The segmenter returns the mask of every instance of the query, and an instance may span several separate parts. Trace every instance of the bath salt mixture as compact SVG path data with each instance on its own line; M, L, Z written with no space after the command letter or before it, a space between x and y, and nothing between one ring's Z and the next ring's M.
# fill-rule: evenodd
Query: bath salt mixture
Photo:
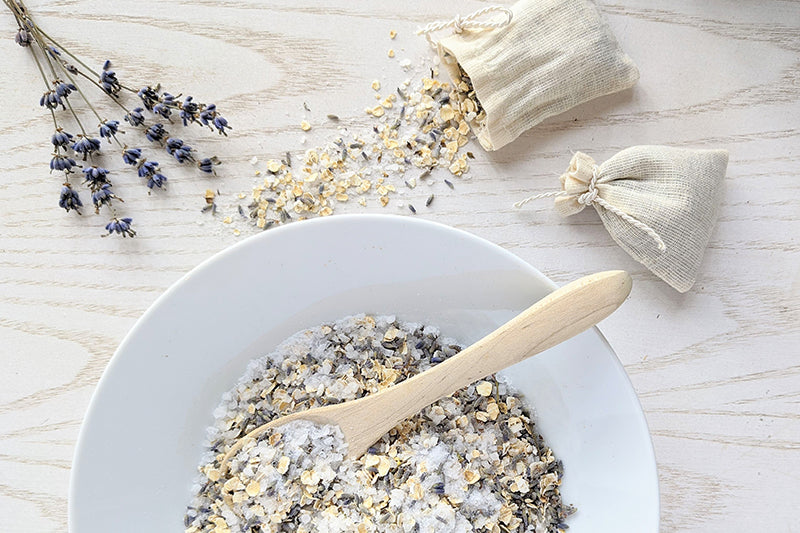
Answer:
M410 78L385 92L377 79L371 83L376 103L364 110L374 121L371 129L358 132L343 127L339 129L340 135L321 146L309 149L300 158L287 152L283 158L266 160L265 169L255 171L265 178L253 188L249 204L242 209L258 228L266 229L292 220L333 214L337 204L355 201L364 206L376 201L383 207L389 205L391 197L403 190L412 190L424 182L431 182L439 171L450 177L443 180L450 189L454 188L451 179L462 176L469 171L469 160L475 157L466 147L472 137L469 123L480 123L486 117L476 100L468 77L456 85L439 79L439 67L430 67L427 75L414 80ZM419 206L430 207L435 197L429 195ZM414 214L418 209L410 202L407 207ZM328 119L338 123L339 118L329 114Z
M281 344L273 353L252 362L238 384L223 396L208 434L208 448L200 464L193 497L185 515L185 533L337 532L518 532L541 533L567 530L566 519L575 509L561 502L560 488L563 468L537 432L526 404L503 381L491 376L439 401L392 429L357 460L349 459L341 431L335 426L322 426L301 420L274 429L246 443L224 469L219 461L237 440L261 424L290 413L351 400L382 390L457 354L460 347L430 326L400 322L391 317L359 315L300 332Z
M477 97L472 81L468 74L457 64L458 79L453 79L453 84L454 90L452 95L454 100L470 126L477 131L481 130L485 126L486 120L486 113Z

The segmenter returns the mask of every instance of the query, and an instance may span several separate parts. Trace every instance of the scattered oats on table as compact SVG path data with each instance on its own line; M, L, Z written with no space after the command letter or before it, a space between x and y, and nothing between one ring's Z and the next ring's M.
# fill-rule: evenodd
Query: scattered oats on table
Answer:
M393 385L456 354L461 348L430 326L399 322L393 317L359 315L303 331L281 344L272 354L252 362L238 384L224 395L207 434L208 441L185 518L185 533L340 532L517 532L550 533L566 529L565 519L575 510L561 501L560 488L563 468L537 432L524 401L494 375L441 400L394 428L357 460L348 459L340 430L334 426L319 426L302 420L279 428L246 445L230 462L228 475L222 475L219 460L237 439L265 422L293 412L355 399Z
M428 177L434 171L461 177L469 171L469 153L465 149L472 135L468 121L476 119L482 112L469 97L469 91L462 93L449 82L438 80L438 69L430 69L430 77L425 76L415 82L409 79L387 94L380 92L382 85L378 79L370 84L377 99L364 112L374 120L371 129L358 132L341 126L336 137L325 144L305 151L304 156L293 166L290 160L269 159L266 163L267 175L252 190L252 199L248 207L249 216L257 227L264 229L295 219L284 215L292 212L300 220L314 216L326 216L334 213L336 205L354 200L362 206L367 203L362 196L377 195L380 205L386 207L400 185L415 183ZM339 122L341 117L328 114L330 121ZM406 174L420 172L406 180Z

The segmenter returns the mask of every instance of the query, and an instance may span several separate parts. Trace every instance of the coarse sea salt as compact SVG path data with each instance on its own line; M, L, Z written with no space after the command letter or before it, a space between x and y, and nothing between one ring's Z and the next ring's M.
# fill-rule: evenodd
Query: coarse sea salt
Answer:
M454 532L485 531L556 532L566 528L564 521L574 509L562 503L559 490L563 467L536 432L527 407L508 385L492 376L439 401L392 429L357 460L349 459L340 428L299 421L284 425L246 443L223 472L219 460L240 437L267 421L292 412L354 399L393 385L456 354L461 348L429 326L399 322L393 317L359 315L300 332L283 343L272 354L252 362L235 388L224 394L208 433L208 450L202 458L192 500L185 515L186 533L267 532Z

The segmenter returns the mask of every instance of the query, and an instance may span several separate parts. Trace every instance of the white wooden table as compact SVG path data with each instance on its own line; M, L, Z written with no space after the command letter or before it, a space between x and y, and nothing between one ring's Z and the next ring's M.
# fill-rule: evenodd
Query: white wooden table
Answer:
M470 176L450 191L437 179L435 204L423 209L427 188L399 200L417 203L419 216L459 227L503 246L562 283L592 271L624 267L636 280L630 301L601 327L628 370L647 415L659 464L663 531L800 531L796 508L800 495L800 74L800 4L786 1L650 2L646 0L602 1L601 8L622 44L641 70L641 82L632 90L592 102L547 121L499 153L485 154L477 146ZM475 2L285 0L231 2L192 0L184 2L73 0L58 2L30 1L43 27L96 65L110 57L121 79L133 85L159 81L169 90L216 102L235 129L228 139L194 130L185 134L196 147L225 159L215 180L171 170L168 193L149 196L133 176L114 181L140 234L134 239L99 238L105 219L86 213L80 218L58 209L59 178L48 174L50 120L38 105L41 84L28 52L12 42L15 26L7 12L0 16L0 416L0 530L8 533L66 531L68 479L76 438L93 389L120 340L159 294L198 263L255 231L236 220L231 226L221 223L257 179L250 158L266 159L319 144L336 134L325 114L334 113L354 129L368 123L362 111L372 99L370 82L377 77L388 88L409 76L398 65L404 57L418 65L431 52L412 30L430 20L468 13L486 4ZM730 160L721 214L694 290L681 296L616 247L591 209L563 221L544 202L531 210L515 211L510 204L533 192L552 189L576 149L601 159L636 143L730 149ZM220 189L218 217L200 213L205 188ZM338 211L399 212L412 216L394 200L388 208L349 206ZM314 126L307 135L298 128L304 118Z

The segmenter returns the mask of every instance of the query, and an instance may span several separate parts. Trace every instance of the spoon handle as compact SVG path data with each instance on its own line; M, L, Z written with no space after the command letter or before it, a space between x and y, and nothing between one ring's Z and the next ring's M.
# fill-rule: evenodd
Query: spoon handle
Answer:
M352 426L342 428L347 438L351 456L359 456L380 436L406 418L413 415L434 402L478 380L548 349L580 333L604 319L620 306L627 297L631 288L631 278L625 271L607 271L583 277L551 293L496 330L454 356L426 371L378 393L350 403L353 410Z

